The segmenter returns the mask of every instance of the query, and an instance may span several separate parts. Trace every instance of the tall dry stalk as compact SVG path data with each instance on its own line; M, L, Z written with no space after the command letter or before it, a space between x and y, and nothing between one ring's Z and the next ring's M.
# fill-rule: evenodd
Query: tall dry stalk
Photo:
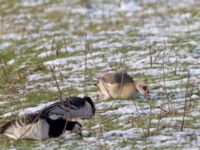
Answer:
M194 79L192 83L192 88L190 92L189 107L193 106L192 105L192 95L194 88L194 83L195 85Z
M168 105L168 110L170 113L171 107L170 108L170 104L169 100L170 102L169 97L167 91L166 82L165 69L165 63L164 59L165 55L165 52L163 52L163 57L162 66L163 78L164 88L163 86L164 93L167 99Z
M4 78L5 76L6 81L9 81L9 76L6 69L5 64L3 60L0 60L0 66L3 72Z
M168 111L171 112L172 103L171 102L170 98L168 94L166 83L166 79L165 68L165 58L166 54L165 56L167 48L166 43L164 40L165 51L163 52L162 67L163 78L164 88L163 86L164 93L167 99Z
M56 86L58 90L59 94L59 99L60 97L61 102L63 102L63 99L62 92L58 83L57 78L55 72L54 67L50 66L50 70L52 74L52 76L56 84Z
M2 11L0 14L0 37L4 32L4 15Z
M152 107L151 100L148 100L149 106L149 116L148 123L147 136L150 136L151 122L152 111Z
M176 57L175 66L174 75L178 74L177 73L177 64L178 62Z
M84 60L84 96L87 96L87 63L88 58L87 54L88 56L88 52L90 49L90 45L89 40L88 42L86 35L85 37L86 41L85 39L85 44L84 57L85 55Z
M150 40L149 41L148 47L149 51L150 61L150 66L152 67L153 64L152 57L151 47Z
M163 50L159 50L155 57L154 58L153 62L151 63L156 64L158 59L159 58L162 51Z
M47 54L48 51L48 50L45 45L45 42L41 34L40 33L40 38L45 52L47 57L48 55L47 56L48 53Z
M189 89L190 75L190 71L188 71L187 81L187 85L185 95L184 108L183 116L181 126L180 132L181 130L182 132L185 124L185 119L187 108L187 98Z
M66 38L67 37L63 36L64 45L66 54L68 53L67 49L67 45Z

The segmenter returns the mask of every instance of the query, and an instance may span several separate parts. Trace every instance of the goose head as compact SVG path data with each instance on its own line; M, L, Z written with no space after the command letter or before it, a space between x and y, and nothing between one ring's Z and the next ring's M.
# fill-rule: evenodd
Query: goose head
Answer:
M73 121L75 122L71 122L71 124L73 127L71 131L72 132L77 134L81 136L82 136L82 131L81 133L82 126L79 122Z
M94 103L90 97L86 96L83 98L83 99L89 103L91 107L92 111L92 115L91 116L95 115L96 108L95 107Z
M149 99L150 98L148 85L147 84L145 81L141 80L138 80L134 81L134 82L137 92L145 96L145 98Z

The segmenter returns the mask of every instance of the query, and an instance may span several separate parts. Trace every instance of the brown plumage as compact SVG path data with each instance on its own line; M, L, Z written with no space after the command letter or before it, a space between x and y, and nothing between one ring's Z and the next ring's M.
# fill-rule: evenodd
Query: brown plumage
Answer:
M142 94L147 98L149 97L149 93L148 86L145 81L141 80L136 80L134 81L128 74L124 73L108 73L99 78L96 85L100 88L101 93L107 98L130 98L135 97L136 93L138 93Z

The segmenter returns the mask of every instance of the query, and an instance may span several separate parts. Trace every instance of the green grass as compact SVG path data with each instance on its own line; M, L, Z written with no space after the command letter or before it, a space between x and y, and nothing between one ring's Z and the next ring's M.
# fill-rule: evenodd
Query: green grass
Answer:
M96 104L103 102L104 103L122 99L114 99L102 100L102 97L95 97L99 91L98 87L92 86L96 81L97 73L105 73L111 71L127 70L132 76L134 80L139 79L145 80L150 84L157 84L151 88L153 95L155 90L161 89L160 82L163 81L163 75L158 75L154 72L147 76L145 70L150 71L158 70L162 71L162 55L164 51L168 53L171 48L172 56L165 55L165 69L170 71L166 73L166 81L173 81L187 79L187 69L194 66L194 62L178 62L183 58L187 58L189 54L191 57L198 45L199 39L198 35L199 31L198 28L193 28L199 21L199 4L182 8L170 7L165 1L161 2L149 3L137 1L145 9L140 11L136 11L131 15L123 11L108 15L104 14L95 17L97 12L90 11L86 14L82 13L75 13L67 11L69 8L73 11L82 6L86 6L90 5L98 10L107 9L107 5L112 5L115 1L104 1L104 7L101 2L82 0L62 2L53 0L34 6L27 7L19 6L19 2L13 0L7 1L0 0L0 18L4 15L4 26L2 34L11 33L20 35L22 39L2 39L0 33L0 41L3 43L8 41L11 45L0 51L0 102L4 101L8 102L0 106L0 115L12 111L17 111L29 107L37 106L42 103L53 101L59 98L59 92L51 89L55 84L53 78L44 78L37 80L29 81L28 77L33 74L42 74L47 75L51 74L49 67L44 65L44 62L61 58L69 58L77 56L82 56L82 60L71 60L64 66L56 66L56 74L60 71L66 71L66 74L57 77L60 84L66 86L62 91L63 97L83 95L83 81L75 86L76 81L70 80L70 77L75 74L81 78L84 74L84 66L79 66L77 69L66 65L77 65L84 62L84 47L72 52L61 52L60 50L66 46L76 48L78 44L87 43L84 39L85 35L94 37L95 38L88 42L92 45L103 41L109 45L113 43L123 43L122 47L95 48L91 47L89 54L98 52L102 53L92 58L95 62L95 58L101 58L105 66L99 66L99 61L95 65L90 63L90 68L87 69L87 75L88 95L92 94ZM100 116L99 119L84 120L84 128L91 131L90 136L96 138L99 128L93 129L97 124L101 124L104 131L121 130L125 130L131 128L141 128L145 130L144 135L135 139L126 139L115 144L116 147L125 147L130 144L134 148L138 141L143 141L145 144L146 132L149 118L149 114L144 114L138 117L131 116L123 120L117 120L122 115ZM3 149L15 148L20 149L33 149L40 146L39 142L28 140L23 140L15 141L1 135L0 146ZM55 138L44 142L47 146L51 144L55 141L59 143L54 149L77 149L81 147L82 139L65 141ZM176 88L185 89L188 84L180 82L178 85L167 85L168 94L175 102ZM162 28L170 29L177 26L184 27L189 27L188 31L173 33L163 32ZM151 67L146 61L150 61L149 44L150 40L151 55L155 56L161 51L160 55L158 59L159 63L155 64ZM184 123L186 127L193 129L198 121L199 117L194 117ZM148 101L136 98L132 100L141 108L148 106ZM38 55L45 52L44 43L50 51L58 51L50 56L39 58ZM182 113L168 113L160 116L163 118L182 116ZM143 68L137 68L130 65L144 58ZM177 59L178 73L174 75L175 63L166 61L172 57ZM148 26L158 29L160 33L156 34L151 33L151 27L148 33L142 32L145 27L146 32ZM193 100L191 108L187 108L189 112L195 110L199 104L198 100ZM12 119L16 118L17 114L10 117L6 118L0 120L0 126ZM200 81L195 81L193 94L200 96L200 91L196 88ZM120 108L122 106L107 106L103 112ZM104 149L111 149L113 147L106 143L98 147ZM124 61L111 59L118 55L124 55ZM152 103L153 107L163 100L152 99ZM162 148L165 149L177 149L184 146L172 146ZM165 48L164 41L155 41L163 37L168 38ZM125 31L124 34L106 33L110 31ZM158 119L161 114L152 114L152 119ZM53 25L51 29L43 29L46 24ZM141 40L146 42L144 45L137 45ZM160 135L160 132L152 132L151 135ZM69 78L71 87L65 85ZM7 64L11 60L15 60L15 64ZM183 14L192 14L184 19ZM33 38L34 33L42 37ZM152 124L152 128L156 128L157 124ZM150 37L156 37L154 42ZM178 128L182 122L177 122ZM164 94L162 91L155 94ZM191 82L188 89L192 88ZM131 55L133 51L137 55ZM106 64L112 63L112 67ZM166 127L165 123L160 127ZM190 137L192 141L196 137ZM89 141L83 141L89 145ZM200 62L195 62L197 66ZM115 3L117 8L118 3ZM102 114L97 113L97 116Z

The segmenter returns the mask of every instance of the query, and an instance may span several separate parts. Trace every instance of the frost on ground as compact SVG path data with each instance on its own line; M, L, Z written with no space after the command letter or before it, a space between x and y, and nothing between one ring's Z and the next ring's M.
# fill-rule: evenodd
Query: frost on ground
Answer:
M161 1L157 0L147 0L139 1L135 0L115 1L86 0L64 1L36 0L8 1L0 0L0 108L0 125L18 116L36 111L55 101L60 95L50 67L55 70L55 75L63 96L83 96L85 89L95 102L97 110L95 118L88 120L82 120L84 134L82 138L67 132L59 138L53 138L43 142L25 141L13 141L3 136L0 140L0 146L4 149L37 149L121 149L127 150L132 149L199 149L200 134L198 130L200 126L199 116L200 82L200 52L199 39L200 29L199 12L200 2L196 0L184 0L180 1L176 0ZM94 85L98 77L107 72L121 71L125 70L135 79L143 79L148 81L150 89L151 100L146 100L140 94L134 99L113 99L105 100ZM180 130L183 124L183 131ZM87 80L85 84L85 74Z

